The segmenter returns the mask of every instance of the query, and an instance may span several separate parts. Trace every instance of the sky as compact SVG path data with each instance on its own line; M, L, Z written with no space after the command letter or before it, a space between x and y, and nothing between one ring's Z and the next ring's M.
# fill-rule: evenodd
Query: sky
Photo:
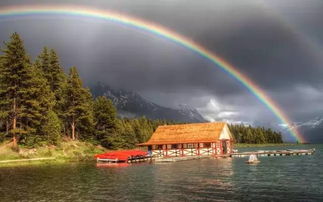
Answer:
M0 6L25 5L80 5L100 9L106 9L142 19L164 26L200 44L223 58L256 83L279 105L295 125L299 125L306 139L323 142L323 136L319 132L311 130L323 121L323 48L323 1L317 0L206 0L202 1L190 0L124 0L70 1L2 0ZM90 86L100 81L113 87L137 91L145 98L163 106L176 108L181 104L186 104L196 108L208 121L224 121L272 127L283 132L285 140L290 141L294 140L286 133L286 129L266 107L241 84L206 59L172 42L145 32L102 20L73 16L42 15L38 16L12 17L0 18L0 41L6 41L11 33L18 32L24 40L27 50L34 59L44 46L54 48L60 56L62 64L66 70L72 66L77 66L86 85Z

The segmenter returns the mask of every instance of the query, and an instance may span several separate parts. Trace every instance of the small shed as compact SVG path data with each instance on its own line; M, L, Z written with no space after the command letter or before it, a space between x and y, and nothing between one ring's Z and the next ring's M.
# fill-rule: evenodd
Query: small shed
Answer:
M148 150L153 156L158 157L170 157L183 156L206 155L221 155L230 154L232 151L233 141L233 137L226 122L211 122L209 123L197 123L187 124L169 125L159 126L148 141L138 145L141 146L148 146Z

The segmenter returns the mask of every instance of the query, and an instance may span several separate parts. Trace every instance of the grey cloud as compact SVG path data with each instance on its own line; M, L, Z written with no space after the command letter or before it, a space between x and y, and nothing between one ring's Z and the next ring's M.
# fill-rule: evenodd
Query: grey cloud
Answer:
M0 19L0 40L7 40L10 33L16 31L21 34L31 55L35 57L44 45L55 48L61 57L63 66L67 68L74 65L78 67L87 85L102 81L116 88L123 88L138 91L147 98L165 106L174 106L184 102L197 108L208 117L215 119L229 119L234 122L242 121L258 125L277 126L278 122L271 112L251 94L248 90L209 61L188 50L169 41L143 32L101 20L77 17L33 16L32 17ZM44 4L64 3L85 5L102 9L109 9L158 23L192 39L222 57L252 79L272 97L287 113L293 121L303 121L321 113L323 97L321 93L323 84L323 58L318 48L323 41L321 14L318 10L322 4L318 1L310 1L304 8L299 0L294 6L298 11L302 7L304 12L298 13L280 1L267 1L263 4L256 0L214 1L159 1L139 0L101 1L43 1ZM0 6L11 4L40 4L35 0L22 2L15 1L1 1ZM219 108L210 106L212 99L219 103ZM269 9L277 9L279 16ZM314 40L316 47L312 46Z

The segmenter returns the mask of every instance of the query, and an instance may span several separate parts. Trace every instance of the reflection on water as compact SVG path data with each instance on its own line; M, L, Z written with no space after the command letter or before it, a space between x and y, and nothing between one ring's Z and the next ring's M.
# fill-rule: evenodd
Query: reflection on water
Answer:
M314 156L272 157L265 157L258 159L262 162L257 165L249 165L245 163L246 158L203 159L164 164L151 164L147 163L137 164L105 165L93 163L54 165L30 166L11 168L0 168L0 201L60 201L91 201L95 200L104 201L227 201L251 201L275 200L288 201L323 201L323 159L321 153L323 149L321 145L315 145L317 152ZM314 147L306 145L302 148Z
M232 158L227 158L225 159L204 159L196 161L188 161L166 164L158 164L157 172L153 172L151 179L155 180L152 182L153 186L151 190L154 194L152 200L157 201L175 201L182 200L186 201L193 200L202 200L207 198L211 198L207 196L214 195L218 199L225 198L225 192L230 192L232 189L232 184L231 180L228 180L233 173L232 166Z
M124 163L106 163L98 162L97 164L96 162L96 167L99 168L108 168L119 167L119 168L123 167L127 167L131 165L132 164Z

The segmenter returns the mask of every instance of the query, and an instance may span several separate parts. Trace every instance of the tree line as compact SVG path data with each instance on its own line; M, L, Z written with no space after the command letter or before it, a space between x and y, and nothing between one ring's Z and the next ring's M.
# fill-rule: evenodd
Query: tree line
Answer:
M60 64L58 55L55 50L44 47L41 52L34 61L30 57L25 49L23 41L17 33L13 33L1 49L2 53L0 56L0 142L6 139L11 139L15 147L19 144L29 146L35 146L45 144L57 144L65 138L76 139L93 142L95 144L100 144L107 148L113 149L124 148L133 148L139 143L147 141L158 126L173 123L175 122L161 120L150 120L144 117L135 119L123 119L117 118L117 110L111 101L105 97L93 97L89 89L84 87L79 75L76 67L70 67L67 75ZM245 127L244 126L230 126L237 141L243 143L254 143L281 142L281 135L268 129Z
M11 138L14 145L21 144L29 146L33 146L41 144L58 144L64 138L84 140L99 144L112 149L133 147L138 143L146 141L154 131L158 125L163 125L168 123L167 121L157 120L149 120L145 118L133 119L117 119L117 110L110 100L105 97L98 97L94 99L89 89L85 88L79 75L76 67L71 67L66 75L59 61L59 58L55 50L45 47L33 62L26 51L21 37L17 33L13 33L10 37L9 41L4 43L0 57L0 140Z
M282 136L283 135L279 132L273 131L271 128L267 129L263 127L256 127L246 126L242 124L240 125L229 125L230 130L234 137L236 143L260 144L271 143L283 143Z

